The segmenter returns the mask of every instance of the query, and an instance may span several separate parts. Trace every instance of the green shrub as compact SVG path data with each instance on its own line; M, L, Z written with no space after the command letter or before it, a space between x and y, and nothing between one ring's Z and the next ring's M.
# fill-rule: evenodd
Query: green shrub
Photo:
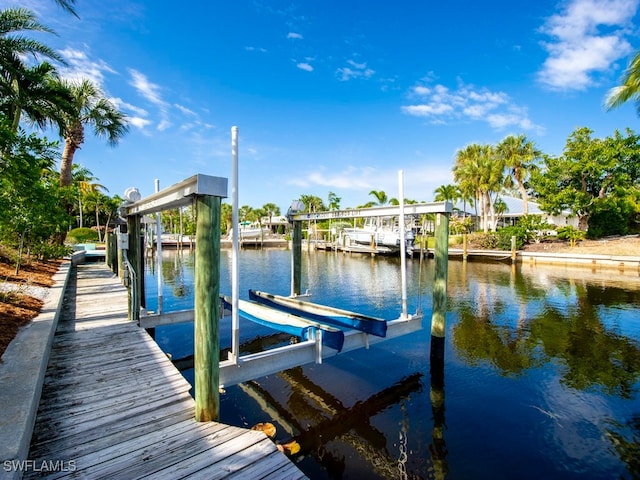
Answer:
M90 228L79 228L73 229L67 233L66 239L66 243L73 244L81 243L94 242L98 241L98 233Z
M60 259L71 254L72 250L70 247L64 245L60 245L53 243L42 242L37 244L32 247L32 253L38 260L43 261L47 261L53 259Z
M515 236L516 238L516 249L519 250L528 242L528 231L520 226L513 226L509 227L500 228L497 232L499 239L498 244L498 248L502 250L511 250L512 247L511 242L512 237Z
M497 233L489 232L491 233L475 233L470 237L470 241L473 245L477 245L481 248L488 249L497 249L500 242L499 237Z
M563 240L569 240L571 247L575 246L577 240L582 240L585 236L586 232L579 230L572 226L566 226L558 228L557 238Z

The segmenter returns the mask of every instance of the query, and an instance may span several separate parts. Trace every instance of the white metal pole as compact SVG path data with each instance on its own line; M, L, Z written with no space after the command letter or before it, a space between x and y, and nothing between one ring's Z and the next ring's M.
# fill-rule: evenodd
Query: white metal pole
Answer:
M399 170L398 174L399 188L399 203L400 215L399 219L400 239L401 272L401 276L402 314L401 313L402 318L407 318L407 296L406 273L406 251L404 205L403 171Z
M162 232L161 219L161 213L157 211L156 216L156 272L157 279L158 299L157 314L162 314L163 308L163 294L162 287L163 283L162 278L162 242L161 236ZM155 179L155 193L159 192L160 186L159 179Z
M232 346L231 351L232 359L237 365L239 356L239 255L239 247L238 240L239 234L238 230L239 226L238 212L239 206L238 201L238 127L234 125L231 129L232 143L232 315Z

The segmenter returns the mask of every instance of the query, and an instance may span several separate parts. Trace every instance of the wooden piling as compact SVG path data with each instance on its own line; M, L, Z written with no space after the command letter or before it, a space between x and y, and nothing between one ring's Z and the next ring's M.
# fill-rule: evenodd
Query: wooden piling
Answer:
M443 357L444 351L444 341L446 324L447 296L448 256L448 236L449 214L443 213L437 213L435 221L435 244L434 253L435 267L433 287L433 305L431 331L432 339L432 347L431 358L433 359L435 353L438 357ZM437 351L434 352L434 339L440 339L435 346Z
M294 221L292 231L292 275L291 294L292 296L299 295L301 291L302 263L302 221Z
M127 228L129 236L128 249L128 259L134 271L136 281L135 284L130 283L128 287L132 301L130 303L130 320L139 321L139 316L141 303L141 299L144 294L142 287L142 280L141 278L144 273L142 267L142 255L140 243L140 235L141 231L140 224L140 215L132 215L127 218Z
M196 231L195 272L194 341L195 387L195 419L200 422L217 421L219 417L219 290L220 240L220 222L221 198L212 196L197 196L196 201L196 212L197 220Z

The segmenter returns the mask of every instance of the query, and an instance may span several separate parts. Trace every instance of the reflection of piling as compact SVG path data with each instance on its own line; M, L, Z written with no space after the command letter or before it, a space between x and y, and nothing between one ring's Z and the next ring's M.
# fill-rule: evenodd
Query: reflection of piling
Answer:
M431 343L431 357L430 372L431 376L430 391L430 398L432 410L433 425L432 436L432 442L430 446L430 450L434 469L434 478L438 479L442 479L446 478L447 470L446 455L447 457L446 443L444 438L445 422L445 403L444 380L444 338L432 336Z
M468 251L467 234L465 231L463 234L463 260L466 261L468 257Z
M291 295L293 296L301 294L302 248L302 221L294 221L292 231L292 268Z

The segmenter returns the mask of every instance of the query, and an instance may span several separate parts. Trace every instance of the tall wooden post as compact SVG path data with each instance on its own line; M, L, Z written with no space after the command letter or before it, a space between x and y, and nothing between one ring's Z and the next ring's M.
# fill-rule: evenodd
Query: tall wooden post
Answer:
M136 280L135 284L129 284L129 291L131 292L130 311L130 319L135 321L139 320L139 316L143 293L142 284L142 278L143 273L142 264L142 254L140 246L140 215L132 215L127 218L127 228L129 236L128 249L128 258L130 263L133 268Z
M116 256L117 258L117 266L116 271L120 279L120 280L124 280L124 266L123 249L121 243L123 233L126 234L126 232L121 232L122 229L119 227L116 240L117 250Z
M219 277L220 255L220 221L221 199L213 196L197 196L196 201L196 213L197 219L196 230L195 269L194 346L195 389L195 419L200 422L217 421L219 417L219 361L220 357L219 336Z
M292 269L291 296L299 295L301 293L302 247L302 221L294 221L292 231Z
M435 223L435 248L434 252L435 266L433 289L433 305L431 331L431 355L432 369L434 362L444 362L444 344L446 325L447 295L448 259L448 236L449 214L443 213L437 213Z

